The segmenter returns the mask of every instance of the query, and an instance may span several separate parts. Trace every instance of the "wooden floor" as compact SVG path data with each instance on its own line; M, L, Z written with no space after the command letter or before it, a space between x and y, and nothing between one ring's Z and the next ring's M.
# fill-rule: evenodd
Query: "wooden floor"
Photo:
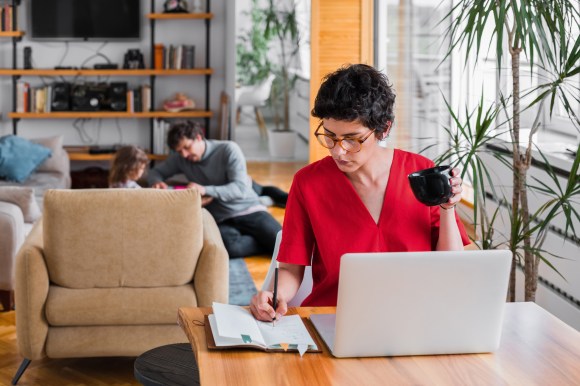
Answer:
M23 386L32 385L53 386L70 385L140 385L133 377L133 368L134 358L120 358L50 359L33 361L18 383ZM0 385L9 385L22 359L18 352L16 341L15 322L15 311L9 312L0 312ZM269 163L253 162L248 164L248 172L257 182L263 185L275 185L284 190L289 190L294 173L306 164L301 162L289 163ZM260 288L267 272L271 256L257 256L246 259L250 272L256 283L256 287ZM278 208L270 208L271 212L278 221L282 222L285 210Z

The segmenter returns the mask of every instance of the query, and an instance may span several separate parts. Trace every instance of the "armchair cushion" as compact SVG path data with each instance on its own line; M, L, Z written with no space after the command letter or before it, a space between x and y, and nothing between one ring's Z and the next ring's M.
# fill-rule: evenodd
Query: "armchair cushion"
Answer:
M172 324L176 322L176 310L183 306L197 306L196 295L191 284L181 286L146 288L114 288L70 289L51 285L46 304L46 316L48 323L52 326L102 326L133 325L137 323L141 325Z
M21 182L25 181L30 175L34 171L51 155L50 149L20 137L11 135L0 138L0 176L12 181Z
M191 282L203 243L201 199L199 193L192 190L168 191L149 189L90 189L86 190L50 190L45 193L43 221L45 258L52 283L64 287L81 289L96 288L178 286ZM164 226L171 222L179 223L179 227ZM156 234L155 243L151 242L151 234ZM151 204L156 197L155 205Z
M0 186L0 201L9 202L18 206L22 212L25 223L34 223L41 216L41 212L34 195L34 189L29 187L5 186Z

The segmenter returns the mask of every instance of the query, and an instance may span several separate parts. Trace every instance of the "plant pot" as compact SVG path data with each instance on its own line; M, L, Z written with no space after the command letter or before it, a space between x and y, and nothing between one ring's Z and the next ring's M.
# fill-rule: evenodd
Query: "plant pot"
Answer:
M296 134L291 131L270 131L268 134L269 150L271 157L280 158L293 159L295 155L295 150Z

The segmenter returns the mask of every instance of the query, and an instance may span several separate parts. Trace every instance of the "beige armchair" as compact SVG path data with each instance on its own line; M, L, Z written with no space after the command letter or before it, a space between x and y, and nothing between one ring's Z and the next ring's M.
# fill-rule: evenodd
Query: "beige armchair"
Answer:
M20 353L25 358L13 380L14 385L30 362L44 357L55 358L117 356L137 356L154 347L188 340L176 324L178 308L184 306L210 306L213 301L228 303L228 257L215 221L201 205L200 194L192 190L170 191L147 189L95 189L91 190L50 190L45 194L43 219L36 224L18 254L16 264L16 328Z

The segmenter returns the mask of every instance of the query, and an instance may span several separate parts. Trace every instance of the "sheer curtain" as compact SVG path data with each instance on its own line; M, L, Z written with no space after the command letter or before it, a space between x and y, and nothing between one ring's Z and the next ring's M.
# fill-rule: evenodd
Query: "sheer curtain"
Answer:
M451 1L413 0L376 0L375 5L375 66L386 73L393 85L396 92L395 126L391 136L391 146L417 152L431 144L438 144L423 154L432 158L439 154L441 146L445 146L446 136L442 126L448 126L450 121L443 95L449 100L451 92L451 70L450 59L442 63L449 43L444 38L447 23L440 22L451 9Z

